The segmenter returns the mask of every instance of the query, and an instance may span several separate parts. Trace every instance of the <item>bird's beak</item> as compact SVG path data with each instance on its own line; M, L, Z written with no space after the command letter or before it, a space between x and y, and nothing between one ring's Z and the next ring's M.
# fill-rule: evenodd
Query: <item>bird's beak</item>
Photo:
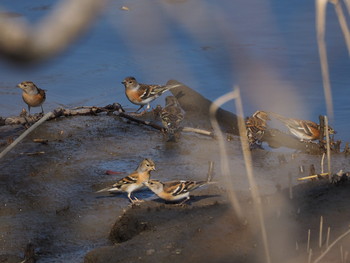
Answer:
M148 187L149 185L148 181L146 182L143 183L143 184Z
M126 81L123 81L120 83L125 84L126 84Z
M157 169L154 167L151 169L154 171Z
M17 85L16 86L16 87L22 89L21 85L19 84Z

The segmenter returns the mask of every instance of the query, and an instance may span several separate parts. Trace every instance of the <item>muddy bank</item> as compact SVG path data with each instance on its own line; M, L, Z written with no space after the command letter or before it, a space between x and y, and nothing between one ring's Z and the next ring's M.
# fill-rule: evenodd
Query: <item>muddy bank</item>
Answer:
M116 221L109 235L109 239L114 245L107 246L93 250L86 255L84 262L88 263L109 262L256 262L265 262L265 256L253 204L248 196L240 198L241 204L245 209L245 217L241 222L236 216L230 205L222 201L226 194L220 190L221 198L215 197L207 198L208 194L212 194L219 189L209 189L202 193L198 193L190 205L181 208L170 204L164 204L158 200L146 202L138 206L134 206L125 211ZM317 258L338 236L348 230L348 221L350 213L346 208L350 194L350 184L346 183L338 186L332 185L326 182L311 182L293 187L293 196L291 200L289 189L270 195L264 196L262 201L272 262L307 262L308 230L311 234L310 247L313 251L313 259ZM324 262L340 262L339 250L342 246L343 256L350 248L350 238L344 237L324 258ZM320 219L321 215L324 222L321 241L321 248L319 247ZM329 226L331 236L327 242L327 232Z

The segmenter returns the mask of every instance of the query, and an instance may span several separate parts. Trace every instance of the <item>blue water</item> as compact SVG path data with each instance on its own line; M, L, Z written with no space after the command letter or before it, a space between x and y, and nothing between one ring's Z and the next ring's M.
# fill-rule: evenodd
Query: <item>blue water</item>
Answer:
M119 101L124 107L134 107L125 97L121 82L127 75L135 76L140 82L161 84L171 79L179 80L212 100L231 90L234 85L239 85L243 99L245 112L248 116L258 109L275 111L290 117L318 121L318 115L326 112L315 30L315 7L314 1L297 0L293 1L227 0L169 0L125 1L110 1L108 7L87 33L60 55L43 64L26 68L19 68L2 59L0 63L1 72L0 87L0 116L17 115L24 105L21 98L20 91L15 85L24 80L32 80L40 87L47 90L47 100L44 106L46 111L61 106L69 107L85 105L96 105L100 106ZM329 4L327 10L327 29L326 36L335 118L330 122L338 132L337 138L350 142L348 115L350 107L348 101L350 93L350 60L333 6ZM22 15L12 19L26 19L34 24L51 12L57 1L43 0L32 2L13 0L1 0L0 5L9 11ZM230 110L235 111L232 103L224 106ZM123 5L128 6L130 10L124 11L120 9ZM162 104L163 100L159 99L152 105Z

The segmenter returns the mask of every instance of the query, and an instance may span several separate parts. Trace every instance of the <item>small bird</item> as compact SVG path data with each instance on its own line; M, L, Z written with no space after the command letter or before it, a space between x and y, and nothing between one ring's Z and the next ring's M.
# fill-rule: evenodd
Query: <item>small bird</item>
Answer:
M24 81L17 85L17 87L23 90L22 95L23 100L28 106L28 111L30 114L30 108L33 107L41 107L42 113L44 112L43 109L42 105L46 99L46 95L45 90L39 88L31 81Z
M141 110L146 104L148 110L150 107L149 103L157 98L162 95L165 91L180 85L151 85L138 83L135 77L127 77L122 81L122 85L123 83L125 87L125 93L130 102L134 103L132 104L140 105L139 109L137 111Z
M147 187L159 197L167 201L177 201L183 199L185 199L178 204L182 204L190 199L190 192L200 187L209 184L216 182L200 181L187 181L183 180L177 181L161 182L157 180L150 180L144 183Z
M155 163L150 159L145 158L142 162L141 162L136 170L127 176L119 180L114 184L110 187L105 188L98 191L95 193L106 192L113 193L124 192L128 193L128 197L131 202L132 203L137 202L139 201L135 196L133 200L131 197L132 192L133 192L140 189L145 185L143 184L149 180L151 175L150 172L155 170Z
M168 141L176 141L179 136L180 126L180 124L184 118L184 112L177 100L174 96L167 96L165 99L166 103L165 107L161 110L160 115L161 120L163 125L167 132L168 136Z
M246 120L247 135L249 144L251 148L255 144L262 146L261 145L261 140L267 128L267 124L266 121L270 120L269 116L268 115L265 111L256 111L251 117L247 117Z
M302 120L290 118L287 118L276 113L271 112L271 116L272 115L277 119L281 121L289 130L292 134L302 141L307 140L305 141L319 140L325 135L322 136L320 130L320 125L312 121L306 120ZM336 134L336 132L332 127L328 126L329 135L330 134Z

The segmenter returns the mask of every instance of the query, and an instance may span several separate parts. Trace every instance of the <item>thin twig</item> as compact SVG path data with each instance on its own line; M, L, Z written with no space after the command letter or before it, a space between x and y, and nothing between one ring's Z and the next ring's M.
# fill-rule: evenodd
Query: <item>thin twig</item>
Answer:
M194 128L190 127L183 127L182 131L185 132L193 132L199 134L208 136L213 137L213 132L208 131L203 129Z
M34 124L28 129L24 132L14 141L6 148L0 153L0 159L2 158L11 150L20 142L29 134L35 129L51 117L52 113L53 112L48 112L50 113L45 114L41 119Z

